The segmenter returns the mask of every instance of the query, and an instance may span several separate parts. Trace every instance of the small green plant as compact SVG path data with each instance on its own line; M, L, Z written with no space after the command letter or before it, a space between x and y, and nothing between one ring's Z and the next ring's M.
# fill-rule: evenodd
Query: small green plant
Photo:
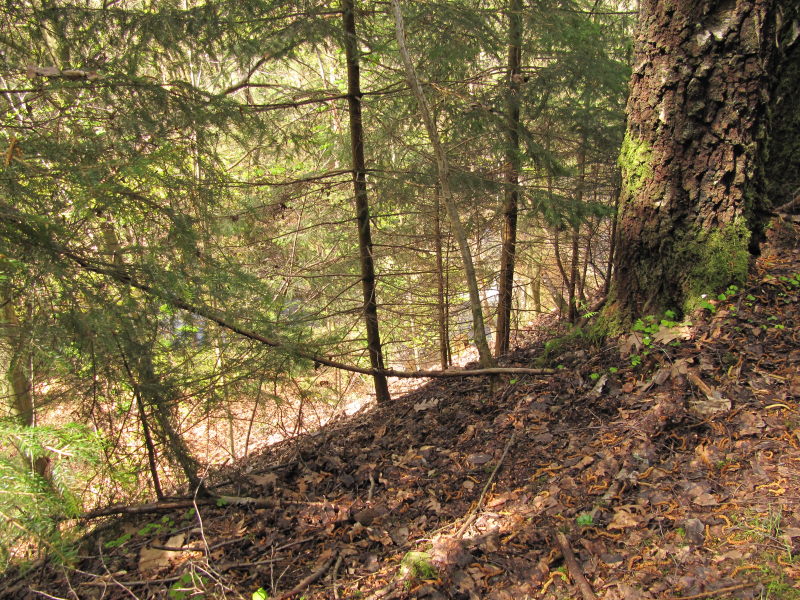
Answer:
M436 579L438 574L436 569L431 562L431 556L428 552L410 551L405 555L401 561L401 574L408 575L417 579L426 580Z
M734 285L730 285L725 292L718 294L717 299L721 301L724 301L736 294L739 290L738 286Z
M59 523L80 513L82 509L81 490L86 489L86 483L99 473L116 478L114 473L105 470L99 460L106 442L99 435L83 425L69 424L58 427L44 426L24 427L12 419L0 419L0 438L4 443L0 451L0 513L3 517L0 521L0 571L9 563L14 548L35 546L68 563L75 552L71 542L81 531L58 527ZM41 459L49 461L48 475L44 478L32 469L30 465Z
M609 367L608 371L612 374L615 374L620 370L616 367Z
M168 591L168 597L172 600L200 599L205 598L204 589L207 579L192 572L186 572L180 576L178 580L172 583Z
M596 381L600 378L600 374L596 372L594 372L589 375L589 376L591 380Z
M576 517L576 525L583 527L592 526L594 523L593 517L591 513L582 513Z
M630 356L631 362L631 366L633 367L637 367L641 365L642 363L642 356L639 354L634 354Z
M252 600L268 600L269 596L266 590L262 586L252 593Z
M148 536L148 535L161 532L163 528L163 523L148 523L139 529L136 533L141 536Z
M111 549L119 547L123 545L133 537L133 533L127 532L112 540L106 541L103 546L108 549Z
M711 314L715 314L717 309L713 304L706 299L708 295L703 294L699 303L698 304L699 307L709 311Z

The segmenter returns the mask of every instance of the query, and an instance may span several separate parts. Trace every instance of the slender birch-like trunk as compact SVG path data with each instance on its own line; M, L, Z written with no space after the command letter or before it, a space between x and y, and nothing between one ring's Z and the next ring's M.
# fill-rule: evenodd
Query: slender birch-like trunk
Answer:
M392 0L391 3L395 17L396 33L399 49L405 68L408 81L417 101L420 114L426 128L435 156L440 183L441 195L446 207L452 230L460 249L470 300L475 342L479 355L479 361L482 367L487 368L495 365L487 340L480 297L474 265L466 234L460 219L456 205L449 184L449 164L435 124L429 104L421 86L406 46L404 24L401 8L398 0Z

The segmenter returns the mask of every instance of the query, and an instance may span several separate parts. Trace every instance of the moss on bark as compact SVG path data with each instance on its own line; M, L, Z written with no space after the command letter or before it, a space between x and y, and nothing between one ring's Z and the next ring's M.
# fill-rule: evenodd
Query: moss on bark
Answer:
M687 264L693 265L690 270L684 287L686 299L682 308L688 313L695 308L699 302L702 294L718 293L731 285L741 285L745 282L750 264L751 254L749 250L751 233L744 218L740 217L719 229L708 232L701 232L690 241L687 247L688 259Z
M630 197L634 197L645 181L652 176L652 149L646 141L634 137L630 131L626 131L622 144L618 161L622 174L622 181L624 190Z

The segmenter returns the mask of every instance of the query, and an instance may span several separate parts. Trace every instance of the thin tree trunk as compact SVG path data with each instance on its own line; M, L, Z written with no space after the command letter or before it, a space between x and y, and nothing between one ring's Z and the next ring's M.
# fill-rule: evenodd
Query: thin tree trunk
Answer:
M360 88L359 52L356 34L354 0L342 0L345 51L346 55L348 82L348 98L354 188L359 240L359 245L366 333L371 365L374 370L379 371L385 369L380 338L377 310L376 283L371 238L364 152L364 143L361 104L362 94ZM373 377L377 402L386 402L391 399L386 376L376 373Z
M405 43L404 24L399 0L391 0L395 19L397 41L409 84L417 100L420 113L432 145L436 159L442 197L445 203L452 230L457 240L461 253L470 300L475 342L479 355L480 365L485 368L492 367L495 363L487 342L479 292L474 265L466 234L461 222L449 183L449 166L447 157L442 144L428 103L417 76Z
M612 284L614 261L617 243L617 231L619 208L619 203L621 188L619 171L615 172L615 184L613 192L614 198L614 207L611 224L609 254L606 269L606 278L603 292L606 297L608 295Z
M560 242L560 230L556 227L554 230L553 244L554 254L558 270L561 276L562 284L561 289L563 290L565 285L568 286L569 282L569 277L565 269L561 255ZM563 296L559 291L559 296L563 301L557 301L562 318L569 315L569 302L563 300Z
M519 173L520 169L519 150L520 103L519 96L521 80L522 13L522 0L510 0L508 9L509 27L507 107L506 122L506 163L503 213L501 267L499 279L499 297L495 346L495 356L508 352L510 340L510 329L516 249L517 220L519 197Z
M579 240L580 224L577 222L573 225L572 234L570 271L568 285L568 300L569 304L568 317L569 321L573 323L577 320L577 303L576 292L578 284L579 272Z
M26 348L27 342L22 333L22 327L14 307L13 299L9 290L5 288L0 295L0 302L2 302L2 319L0 324L5 331L8 348L8 356L3 356L7 361L6 379L7 385L0 387L8 390L10 398L10 407L19 424L25 427L34 427L36 423L34 400L32 391L33 387L30 375L26 370L26 363L30 363L30 351ZM19 452L31 466L32 471L51 484L50 468L50 459L46 456L41 456L35 459L22 448L18 447Z
M447 321L443 264L442 239L440 215L440 195L439 188L436 187L434 193L434 240L436 259L437 301L437 317L439 340L439 351L441 368L446 369L449 365L449 343L447 331Z
M121 346L119 346L121 359L130 380L136 402L147 454L149 468L156 496L160 502L164 497L157 468L157 460L155 446L152 439L144 404L138 384L131 370Z
M168 456L181 468L192 489L204 496L207 492L204 483L197 473L198 464L192 455L185 441L173 423L173 417L165 404L174 396L172 388L163 386L153 366L152 346L140 340L140 335L132 322L119 338L124 341L124 346L120 345L120 349L134 384L138 389L143 405L152 408L158 434L169 449ZM121 271L125 266L122 248L112 222L108 218L101 223L103 241L115 267ZM124 301L133 305L134 301L130 288L122 290ZM139 415L144 419L146 413L142 410Z
M576 217L574 220L572 232L572 251L569 280L568 281L569 321L573 323L577 321L577 304L576 291L578 286L579 270L579 246L580 220ZM578 179L578 184L576 192L576 201L579 207L583 202L586 168L586 137L584 132L581 137L580 146L577 159L579 172Z
M151 406L153 410L155 421L166 444L168 445L171 457L181 469L189 482L192 491L202 496L208 493L202 479L198 474L198 464L180 433L174 425L174 418L167 404L174 401L174 394L171 386L165 386L156 375L152 360L150 349L134 340L127 340L131 347L130 356L133 360L132 366L139 388L145 403Z
M23 350L24 343L20 323L13 305L13 301L9 294L4 294L0 300L3 304L3 327L8 330L5 335L9 345L6 376L11 394L11 407L19 423L24 426L29 427L34 426L34 409L31 391L31 384L28 376L25 371L25 363L27 359L27 352Z
M543 267L541 259L538 261L535 274L531 281L531 295L533 300L534 310L537 314L542 312L541 294L542 280L542 271Z

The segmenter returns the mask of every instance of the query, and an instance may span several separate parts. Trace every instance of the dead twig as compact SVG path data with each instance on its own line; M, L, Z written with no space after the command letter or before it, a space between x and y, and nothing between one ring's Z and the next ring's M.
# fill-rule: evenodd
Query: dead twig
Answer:
M302 580L290 591L276 597L274 600L287 600L293 596L299 594L325 574L337 558L339 552L333 552L329 558L316 570Z
M577 561L569 543L566 537L563 533L553 530L553 536L558 544L569 572L585 600L597 600L597 596L586 579L580 566Z
M79 518L83 520L97 519L105 516L146 514L200 506L214 505L219 506L242 506L250 508L273 508L276 504L272 498L255 498L221 495L219 496L190 498L134 505L113 505L86 513Z
M731 592L736 591L757 585L756 581L748 583L744 583L717 589L715 590L710 590L693 595L688 596L674 597L668 600L697 600Z
M337 582L338 571L340 567L343 560L343 557L340 553L337 558L333 568L331 577L332 581L332 590L333 596L335 600L339 600L339 595L338 591Z
M477 517L478 512L482 507L489 489L496 475L503 463L511 447L516 439L517 430L515 429L509 439L505 447L501 457L495 466L486 483L478 500L474 506L469 512L465 521L455 534L455 538L461 538L472 523Z

